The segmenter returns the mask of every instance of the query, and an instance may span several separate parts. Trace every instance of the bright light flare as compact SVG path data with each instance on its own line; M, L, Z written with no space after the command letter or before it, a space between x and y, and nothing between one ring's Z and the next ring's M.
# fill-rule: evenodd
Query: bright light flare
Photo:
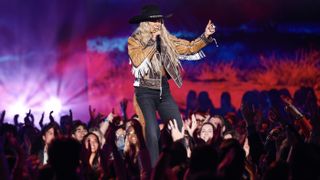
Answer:
M17 114L21 117L24 117L27 112L28 114L29 109L26 104L21 101L16 101L16 102L10 105L7 110L7 114L12 117Z
M52 110L55 114L59 114L61 112L62 108L62 104L59 98L56 97L52 97L44 103L43 109L46 113L50 113Z

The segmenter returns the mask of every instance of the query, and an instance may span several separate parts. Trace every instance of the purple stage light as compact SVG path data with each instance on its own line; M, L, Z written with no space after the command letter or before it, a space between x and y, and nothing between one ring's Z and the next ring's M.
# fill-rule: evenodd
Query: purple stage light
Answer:
M50 113L52 111L56 113L54 114L60 114L62 110L63 106L59 98L55 97L51 97L50 99L45 102L42 109L43 109L45 113Z
M7 112L7 116L13 117L13 116L17 114L21 117L23 117L29 110L28 106L23 102L23 101L19 100L17 101L12 104L8 106Z

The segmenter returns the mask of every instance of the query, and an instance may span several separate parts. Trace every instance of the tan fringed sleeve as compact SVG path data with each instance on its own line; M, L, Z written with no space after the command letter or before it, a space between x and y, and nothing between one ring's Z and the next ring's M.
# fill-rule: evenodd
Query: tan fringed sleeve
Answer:
M174 42L177 52L181 55L187 55L194 54L198 52L204 47L208 44L212 42L212 39L209 39L207 38L203 35L201 35L201 36L192 41L184 40L185 39L180 39L174 36L170 36L170 39Z
M129 37L128 42L128 53L130 57L130 59L134 67L138 67L139 65L143 63L143 61L147 59L151 60L152 57L156 51L156 47L154 42L151 42L144 46L137 40L132 37Z

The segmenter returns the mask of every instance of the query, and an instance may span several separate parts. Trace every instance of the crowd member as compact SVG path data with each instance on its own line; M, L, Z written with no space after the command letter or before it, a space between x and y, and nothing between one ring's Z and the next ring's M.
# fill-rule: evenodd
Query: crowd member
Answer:
M211 123L207 122L208 123L204 123L201 128L199 132L199 137L206 143L210 142L214 135L214 132L215 128Z
M72 137L76 139L77 141L82 142L82 141L84 137L87 133L88 132L87 129L86 124L82 122L79 120L75 120L73 123L72 129L71 131Z
M53 141L48 150L48 155L49 159L48 163L44 168L40 170L38 180L51 180L58 179L56 180L68 179L81 180L81 174L77 170L80 166L80 162L81 146L79 142L72 138L66 138L62 137L54 140Z
M83 144L82 165L83 169L83 173L87 180L88 179L100 179L104 176L102 167L101 162L102 161L101 156L101 147L100 143L99 138L95 133L91 132L90 132L84 136L82 144Z
M105 139L104 135L101 131L99 127L92 127L94 128L90 128L89 131L90 133L94 133L99 139L100 144L100 148L102 148L105 143Z
M60 128L55 125L57 124L51 123L48 124L43 126L41 134L42 141L43 146L42 147L38 153L38 157L41 165L46 165L48 160L48 148L51 143L54 139L58 137L58 128Z

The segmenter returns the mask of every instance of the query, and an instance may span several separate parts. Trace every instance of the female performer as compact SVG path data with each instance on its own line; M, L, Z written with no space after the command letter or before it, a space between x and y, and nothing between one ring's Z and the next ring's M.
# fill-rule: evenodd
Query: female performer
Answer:
M211 36L216 30L210 19L203 34L191 42L186 40L180 39L170 34L164 25L164 19L168 17L161 14L158 6L154 5L148 5L143 7L140 15L132 17L128 22L132 24L139 24L138 27L128 39L128 51L132 67L132 72L135 78L134 84L135 90L135 99L139 107L136 107L140 119L144 118L145 124L145 136L151 159L152 166L154 166L159 155L158 139L159 137L159 128L156 119L156 110L164 121L175 119L180 129L182 126L181 116L178 108L171 95L168 82L168 79L172 79L178 87L182 87L181 68L180 60L198 60L205 57L201 49L214 40ZM142 112L143 117L138 112Z

